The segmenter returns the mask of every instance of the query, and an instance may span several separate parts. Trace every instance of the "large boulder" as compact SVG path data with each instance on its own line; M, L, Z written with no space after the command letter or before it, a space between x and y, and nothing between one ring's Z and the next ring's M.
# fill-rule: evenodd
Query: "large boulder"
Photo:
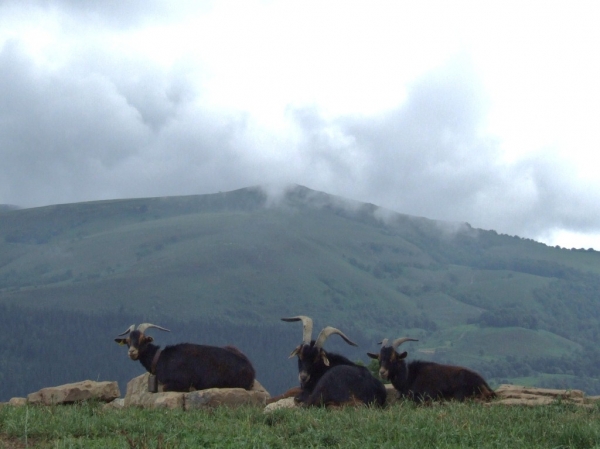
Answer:
M252 391L239 388L229 388L200 390L187 393L181 392L163 392L160 385L157 393L148 393L148 385L149 373L146 373L131 380L128 384L124 403L125 407L135 406L146 408L191 409L221 406L232 406L249 405L264 406L270 395L258 381L255 381Z
M132 406L146 408L169 408L167 409L183 408L183 397L185 393L175 392L162 392L160 385L158 393L152 393L148 391L148 385L149 373L145 373L128 381L126 393L124 400L124 406L128 408Z
M44 388L27 396L27 402L30 404L50 405L75 403L89 400L95 400L105 402L110 402L121 396L117 382L99 382L87 380L79 382L53 387Z

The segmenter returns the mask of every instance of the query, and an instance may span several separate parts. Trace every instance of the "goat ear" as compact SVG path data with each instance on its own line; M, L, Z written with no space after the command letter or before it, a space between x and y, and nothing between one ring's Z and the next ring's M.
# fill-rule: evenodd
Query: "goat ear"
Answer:
M122 345L126 344L126 338L115 338L114 341L120 345Z
M378 354L367 352L367 354L370 358L379 360L379 354Z
M143 341L139 343L149 343L153 342L153 337L144 335L143 337Z
M405 350L403 353L399 354L399 359L403 359L407 357L407 353Z
M330 365L330 363L325 352L322 352L321 356L322 360L326 367Z

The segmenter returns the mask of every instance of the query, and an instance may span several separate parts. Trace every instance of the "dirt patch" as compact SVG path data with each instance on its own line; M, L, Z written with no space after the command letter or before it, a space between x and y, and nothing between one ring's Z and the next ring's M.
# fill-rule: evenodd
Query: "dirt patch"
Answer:
M34 448L32 447L39 448L50 447L50 443L46 442L28 438L26 443L22 438L9 437L5 435L0 435L0 449L15 449Z

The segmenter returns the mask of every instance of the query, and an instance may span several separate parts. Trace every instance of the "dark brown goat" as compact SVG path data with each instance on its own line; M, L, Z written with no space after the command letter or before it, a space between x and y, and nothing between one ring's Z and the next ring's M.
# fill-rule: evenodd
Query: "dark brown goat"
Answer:
M455 400L462 401L468 398L488 400L496 396L493 391L479 374L466 368L423 361L413 361L407 364L405 360L408 352L398 353L395 349L405 341L418 341L410 338L405 337L394 340L391 346L387 346L388 339L383 340L379 354L367 353L369 357L379 360L379 374L382 379L389 380L397 391L399 397L406 397L418 402L440 399L445 400Z
M349 344L357 346L337 328L327 327L322 330L316 340L311 340L312 330L312 319L304 316L281 319L288 322L303 321L303 342L291 352L290 357L298 356L300 391L295 400L307 406L332 406L365 404L384 405L386 398L386 390L382 383L377 379L363 366L357 365L346 358L338 354L327 352L321 347L329 336L335 334L339 335Z
M153 338L143 333L150 328L154 328L168 332L169 330L149 323L139 324L137 331L134 325L114 339L118 344L127 344L129 358L133 360L139 360L147 371L156 375L157 382L163 386L163 391L175 391L186 392L192 389L199 390L211 388L242 388L250 390L254 383L255 371L249 359L236 348L231 346L219 347L185 343L169 346L161 350L159 346L152 344Z

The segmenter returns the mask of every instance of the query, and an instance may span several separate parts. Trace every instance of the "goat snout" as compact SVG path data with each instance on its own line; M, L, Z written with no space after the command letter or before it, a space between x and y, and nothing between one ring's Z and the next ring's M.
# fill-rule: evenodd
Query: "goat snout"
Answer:
M381 368L379 371L379 375L381 379L388 380L389 373L387 369Z
M310 379L310 375L306 372L301 372L298 377L301 385L305 385L309 380Z
M134 361L138 359L138 350L134 348L129 348L128 353L129 358Z

